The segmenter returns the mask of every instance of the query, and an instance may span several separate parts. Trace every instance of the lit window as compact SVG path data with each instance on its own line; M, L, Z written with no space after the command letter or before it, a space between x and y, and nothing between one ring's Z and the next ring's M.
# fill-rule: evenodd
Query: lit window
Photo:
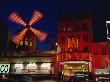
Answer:
M70 27L68 27L68 32L71 32L72 30L72 28Z
M32 42L30 42L30 46L32 46Z
M25 41L25 45L28 45L28 41Z
M20 45L23 45L23 41L22 42L21 40Z

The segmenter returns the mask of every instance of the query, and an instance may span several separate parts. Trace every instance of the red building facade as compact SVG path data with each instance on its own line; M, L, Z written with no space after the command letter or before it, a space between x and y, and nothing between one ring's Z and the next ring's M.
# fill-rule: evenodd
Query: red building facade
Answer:
M92 25L92 20L90 15L86 14L79 14L77 15L69 15L63 16L59 19L58 28L58 53L55 58L56 62L55 67L56 65L56 72L61 71L63 76L77 76L77 73L80 72L86 73L90 72L94 74L95 70L98 69L106 69L110 68L110 59L109 50L110 48L107 46L109 42L107 42L93 43L93 39L92 32L93 34ZM100 65L99 63L100 60Z

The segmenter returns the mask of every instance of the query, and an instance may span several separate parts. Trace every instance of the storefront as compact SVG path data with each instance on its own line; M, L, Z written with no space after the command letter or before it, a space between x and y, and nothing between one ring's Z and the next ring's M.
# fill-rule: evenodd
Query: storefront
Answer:
M1 61L0 68L0 74L1 78L3 74L4 75L11 78L17 79L21 77L21 78L25 78L23 77L26 76L32 77L36 79L43 79L44 77L48 79L48 77L51 78L55 77L54 76L54 66L53 57L51 56L39 56L35 57L18 57L14 58L16 57L4 58L0 58L0 63Z
M80 80L87 82L89 81L89 73L88 75L89 69L89 62L83 61L66 61L68 62L64 61L66 62L62 62L62 76L63 80L67 80L80 81L78 80L82 81Z
M30 63L28 64L11 64L11 72L9 73L14 74L54 74L54 70L52 66L53 63Z
M95 79L97 82L101 81L99 82L110 82L110 69L95 69Z

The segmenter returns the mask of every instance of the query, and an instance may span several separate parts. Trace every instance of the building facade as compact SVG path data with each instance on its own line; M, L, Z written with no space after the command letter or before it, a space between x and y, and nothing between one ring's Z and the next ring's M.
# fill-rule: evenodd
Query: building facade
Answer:
M59 19L58 28L58 52L59 52L56 56L56 64L58 72L61 71L63 76L63 79L73 76L78 77L83 77L86 79L81 79L84 80L89 80L93 79L92 77L96 72L96 70L100 70L100 69L104 70L108 70L110 67L110 58L109 45L108 47L109 42L102 42L94 43L93 41L93 37L92 32L93 34L92 25L92 19L90 15L91 14L84 13L83 14L71 15L67 15L63 16ZM86 75L85 75L81 73L85 73L88 74L88 77L86 78ZM96 80L100 78L94 78ZM82 75L81 74L84 76L79 76L77 75ZM106 77L107 81L108 82L108 78L107 79ZM99 63L100 60L100 65ZM84 69L83 67L84 65ZM97 74L96 75L97 77Z
M0 52L3 52L9 50L10 38L10 34L9 30L8 30L3 22L3 21L0 20Z

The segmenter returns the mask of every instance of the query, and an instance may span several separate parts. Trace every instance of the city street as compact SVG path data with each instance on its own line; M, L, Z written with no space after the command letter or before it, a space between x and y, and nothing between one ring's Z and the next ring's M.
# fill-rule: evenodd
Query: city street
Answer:
M57 82L59 81L51 80L40 80L38 81L35 82Z
M110 9L110 5L109 0L99 0L101 1L95 0L26 0L0 0L0 82L110 82Z

